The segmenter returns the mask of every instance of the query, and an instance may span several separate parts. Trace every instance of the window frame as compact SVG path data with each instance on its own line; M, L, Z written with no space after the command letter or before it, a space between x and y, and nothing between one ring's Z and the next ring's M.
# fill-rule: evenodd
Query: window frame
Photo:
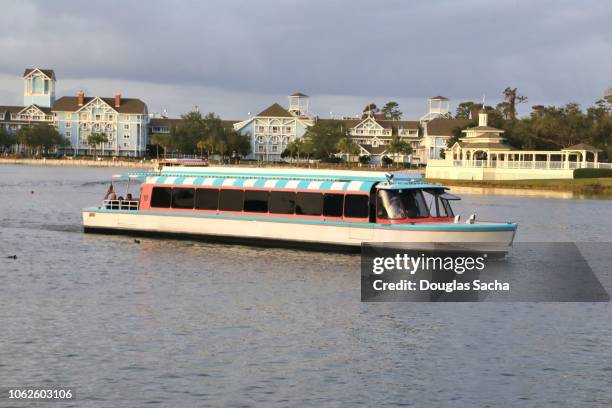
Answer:
M343 218L346 220L361 222L369 222L370 212L370 194L355 194L347 193L344 198L343 213ZM347 203L349 196L354 196L363 197L366 199L367 209L367 214L363 217L355 217L347 216Z

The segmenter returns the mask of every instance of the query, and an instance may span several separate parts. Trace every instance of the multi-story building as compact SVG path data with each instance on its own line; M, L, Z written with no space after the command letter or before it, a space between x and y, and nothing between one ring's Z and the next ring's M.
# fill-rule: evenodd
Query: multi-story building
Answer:
M308 96L301 93L296 93L289 96L289 106L287 110L276 102L258 114L240 122L234 124L234 129L243 134L251 135L251 147L252 153L246 158L264 161L280 161L282 153L290 142L302 137L308 128L314 124L314 120L308 114Z
M62 97L56 100L55 92L56 78L54 71L49 69L27 68L23 75L23 106L0 106L0 124L12 133L17 133L22 126L44 123L54 126L70 143L70 147L64 150L77 154L89 154L93 148L87 144L87 136L93 132L101 132L106 134L109 141L98 148L100 154L124 156L142 156L146 153L147 137L148 113L146 104L139 99L123 98L118 94L111 98L105 97L86 97L82 90L74 97Z
M10 132L14 134L23 126L39 123L43 123L54 124L54 116L51 107L55 100L55 85L56 79L54 71L47 69L29 68L24 71L23 78L23 105L17 106L0 106L0 126L4 127Z
M107 136L108 142L97 148L101 155L132 156L142 156L146 153L147 139L148 112L146 104L139 99L122 98L121 94L115 94L113 98L103 97L86 97L82 90L74 97L62 97L57 100L52 109L58 131L70 141L71 149L76 154L86 154L90 152L92 147L87 143L88 136L93 132L101 132Z

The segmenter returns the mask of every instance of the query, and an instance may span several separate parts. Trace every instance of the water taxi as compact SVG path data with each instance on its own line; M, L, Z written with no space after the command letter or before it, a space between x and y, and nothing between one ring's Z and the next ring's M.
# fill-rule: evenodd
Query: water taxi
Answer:
M138 198L126 193L125 197L107 196L100 206L84 208L82 213L84 232L126 233L201 238L230 242L281 245L329 250L346 249L359 249L362 243L376 243L401 246L412 243L476 243L491 251L506 251L513 241L517 227L517 223L480 221L473 215L464 220L453 212L451 202L460 198L450 194L444 186L425 182L419 174L276 168L204 167L163 166L159 171L131 175L130 180L138 178L141 182Z

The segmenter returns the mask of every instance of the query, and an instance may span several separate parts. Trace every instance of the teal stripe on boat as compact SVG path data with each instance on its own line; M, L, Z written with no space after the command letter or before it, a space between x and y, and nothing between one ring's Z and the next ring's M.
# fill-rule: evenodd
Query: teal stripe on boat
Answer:
M225 180L224 178L214 178L213 181L212 185L215 186L221 186Z
M245 181L245 179L236 179L233 184L236 187L243 187L243 185Z
M326 181L322 182L319 188L321 190L329 190L331 188L332 182L330 181Z
M194 186L201 186L203 184L204 180L204 178L199 177L195 178L195 179L193 183Z
M302 224L321 225L340 226L345 227L349 226L373 229L425 230L434 231L513 231L517 229L517 223L479 224L445 224L441 225L433 224L383 224L348 222L315 220L309 219L287 218L279 218L273 217L218 214L186 213L172 212L132 210L130 211L101 209L97 207L86 207L81 211L94 212L121 213L147 215L161 215L183 217L214 218L240 220L247 220Z
M285 188L286 184L287 184L288 180L278 180L276 183L276 188Z
M253 186L256 187L264 187L265 183L269 180L263 179L257 179Z
M173 184L176 185L180 185L184 182L185 178L186 177L178 177L174 180Z
M311 182L310 180L303 180L299 182L297 186L298 189L308 189L309 186Z
M371 189L374 183L368 182L363 182L359 190L360 191L365 192L369 192Z

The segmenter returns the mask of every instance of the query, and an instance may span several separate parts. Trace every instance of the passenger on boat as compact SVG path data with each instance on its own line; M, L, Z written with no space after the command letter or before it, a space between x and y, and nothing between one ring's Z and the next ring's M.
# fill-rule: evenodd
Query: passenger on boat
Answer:
M402 219L406 217L406 212L404 206L404 204L399 195L394 195L389 201L388 214L389 218L394 219Z
M133 199L132 195L131 193L127 193L126 197L126 201L132 201Z

